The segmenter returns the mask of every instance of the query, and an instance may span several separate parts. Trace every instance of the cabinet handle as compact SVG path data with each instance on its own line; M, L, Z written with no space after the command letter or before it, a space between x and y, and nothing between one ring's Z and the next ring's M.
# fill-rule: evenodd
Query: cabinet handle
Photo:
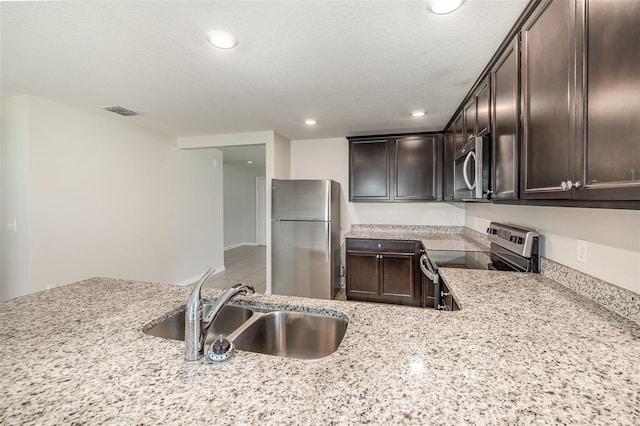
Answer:
M582 185L580 181L573 182L570 180L565 181L561 182L560 188L564 191L568 191L574 188L577 189L581 187Z
M449 292L445 292L441 291L441 297L445 297L450 296L450 293Z

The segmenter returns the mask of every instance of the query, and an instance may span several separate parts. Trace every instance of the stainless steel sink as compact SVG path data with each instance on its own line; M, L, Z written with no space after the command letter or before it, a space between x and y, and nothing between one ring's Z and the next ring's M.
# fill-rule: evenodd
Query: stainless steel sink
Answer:
M227 336L237 329L253 315L253 311L250 309L233 305L226 305L213 323L207 335L206 343L208 344L220 335ZM185 323L185 312L181 311L157 324L144 333L163 338L184 341ZM204 317L212 305L204 305L203 311Z
M347 328L347 320L330 316L308 314L306 313L278 311L264 314L257 318L237 334L233 340L237 349L291 358L312 359L322 358L331 354L337 349L343 338Z
M210 344L221 334L235 344L235 349L290 358L315 359L330 355L338 348L346 332L348 320L332 316L286 311L274 311L262 308L250 308L233 305L226 305L214 322L207 336L206 344ZM184 341L184 310L162 321L144 333L163 338ZM205 305L204 312L205 316L211 305Z

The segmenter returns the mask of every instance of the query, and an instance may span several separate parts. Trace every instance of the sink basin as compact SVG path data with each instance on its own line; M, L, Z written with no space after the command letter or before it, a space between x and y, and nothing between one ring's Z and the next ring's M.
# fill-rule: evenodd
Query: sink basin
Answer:
M227 336L237 329L253 315L253 311L247 308L231 305L225 305L212 325L207 336L206 343L210 343L221 334ZM157 324L144 333L163 338L184 341L185 321L185 312L181 311ZM212 305L205 305L203 310L205 317Z
M215 320L207 335L205 345L211 343L222 334L235 344L236 349L291 358L310 359L322 358L331 354L338 348L346 332L348 320L331 316L287 311L276 311L263 308L250 308L233 305L226 305ZM146 330L146 334L167 339L184 341L185 312L181 311ZM204 305L204 315L208 312L212 305Z
M337 349L343 338L347 328L347 320L330 316L317 315L295 312L276 311L264 314L254 320L235 337L233 341L237 349L291 358L312 359L322 358L331 354Z

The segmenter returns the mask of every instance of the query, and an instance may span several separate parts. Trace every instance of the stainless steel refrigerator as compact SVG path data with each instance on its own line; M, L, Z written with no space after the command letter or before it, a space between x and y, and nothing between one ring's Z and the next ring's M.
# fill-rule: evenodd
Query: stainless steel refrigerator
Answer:
M273 179L272 184L272 290L274 294L298 296L333 300L340 287L339 267L340 263L340 184L331 180L281 180Z

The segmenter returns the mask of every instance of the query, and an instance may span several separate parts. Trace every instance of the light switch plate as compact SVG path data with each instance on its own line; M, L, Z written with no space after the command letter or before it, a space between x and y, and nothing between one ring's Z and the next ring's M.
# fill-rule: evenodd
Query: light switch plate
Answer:
M588 242L585 240L577 240L577 261L581 263L587 263L587 252Z

